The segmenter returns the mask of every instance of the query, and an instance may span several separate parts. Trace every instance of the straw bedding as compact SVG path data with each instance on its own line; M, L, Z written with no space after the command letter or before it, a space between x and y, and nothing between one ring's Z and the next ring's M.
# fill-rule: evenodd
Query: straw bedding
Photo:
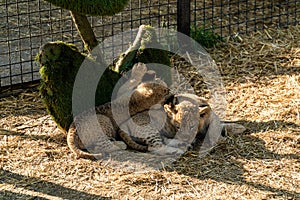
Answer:
M135 170L130 163L110 161L92 161L81 159L75 159L66 146L65 136L61 133L47 114L35 89L21 91L21 93L0 99L0 199L300 199L300 70L300 27L296 26L285 29L268 29L248 36L244 35L236 38L230 38L224 43L207 50L215 60L220 69L227 92L227 111L226 120L236 121L246 126L248 130L243 135L231 136L214 148L208 155L201 159L193 152L188 153L173 163L165 166L160 169L151 169Z

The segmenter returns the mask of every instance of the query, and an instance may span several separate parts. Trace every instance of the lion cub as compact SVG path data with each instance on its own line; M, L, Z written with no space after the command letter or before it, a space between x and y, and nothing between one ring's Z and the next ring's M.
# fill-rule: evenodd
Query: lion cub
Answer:
M123 113L126 113L129 109L129 114L133 116L148 109L155 104L161 104L166 96L168 95L169 91L165 83L160 80L155 78L152 71L147 71L145 64L139 63L133 67L131 78L124 84L127 88L120 88L121 96L111 102L99 106L95 108L82 113L76 116L68 131L67 140L68 145L72 152L76 154L77 158L86 158L91 159L103 157L103 153L107 153L123 149L126 149L126 144L121 141L116 141L118 134L120 125L129 119L123 117ZM128 87L130 92L125 92ZM140 82L145 78L146 82ZM83 151L83 149L86 149L90 152ZM172 151L176 151L176 149L172 149ZM131 88L134 91L130 91Z
M135 129L129 129L132 131L127 131L119 130L119 134L124 141L132 148L139 151L149 151L160 155L171 154L170 150L173 150L173 153L182 154L192 145L197 138L204 138L208 130L211 120L212 111L208 103L204 99L192 94L179 94L177 95L170 95L166 98L161 107L157 106L145 111L132 116L131 120L136 124L138 124ZM174 151L175 147L176 151Z
M223 123L213 111L206 100L194 94L178 94L174 95L169 95L163 103L163 107L155 107L132 116L131 120L136 124L138 124L135 129L132 128L128 131L119 130L119 134L124 141L132 148L139 151L149 151L160 155L171 154L170 149L173 153L181 154L190 148L197 149L197 145L206 138L206 142L211 146L215 145L221 136L225 136L227 131L236 134L241 133L246 129L241 125L230 123Z
M73 122L70 127L67 138L68 145L72 152L76 154L77 158L86 158L91 159L103 157L105 153L126 149L127 145L132 149L140 151L148 151L160 155L181 154L201 140L207 137L210 144L215 144L220 136L224 136L227 129L235 130L234 124L227 125L220 122L219 118L212 110L206 100L193 94L178 94L174 95L170 94L167 86L162 80L155 78L155 72L146 69L145 64L139 63L133 67L130 79L119 89L119 96L111 102L99 106L94 109L85 112L75 117ZM236 126L241 129L235 132L244 132L243 128ZM124 141L116 141L119 137ZM82 150L84 149L88 150L88 152Z

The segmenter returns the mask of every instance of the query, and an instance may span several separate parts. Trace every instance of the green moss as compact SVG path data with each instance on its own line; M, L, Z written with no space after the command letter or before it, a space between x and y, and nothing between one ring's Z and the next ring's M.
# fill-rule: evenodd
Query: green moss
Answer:
M122 11L129 1L130 0L44 0L51 3L57 6L79 13L83 14L88 15L100 16L113 15L121 11Z
M80 67L83 61L87 59L85 62L89 62L88 64L96 67L100 67L99 64L88 58L83 54L81 54L75 46L61 42L47 43L42 49L41 53L37 56L37 60L41 63L40 73L42 78L40 86L40 93L43 101L49 113L57 124L62 129L67 130L73 119L72 106L72 95L75 78ZM119 74L107 69L99 82L96 94L96 105L100 105L110 101L112 91L116 83L121 78Z
M137 56L137 60L138 62L149 63L157 63L165 65L170 66L170 60L168 56L168 52L164 50L162 50L162 46L161 45L158 41L156 33L154 28L150 26L145 26L146 30L144 35L143 33L143 38L141 41L140 48L138 49ZM150 47L155 47L155 50L154 48Z
M122 73L127 71L131 69L133 65L139 62L146 63L144 64L151 63L156 63L164 65L169 66L171 65L169 56L168 55L168 51L162 50L163 49L162 45L158 41L157 36L154 28L148 25L142 25L139 30L138 35L133 44L125 53L121 54L117 60L119 61L114 65L113 69L118 72ZM158 71L157 74L161 74Z
M208 30L203 27L195 27L195 26L191 28L191 37L200 44L205 47L209 48L214 46L218 43L223 41L222 37L218 35L211 30Z

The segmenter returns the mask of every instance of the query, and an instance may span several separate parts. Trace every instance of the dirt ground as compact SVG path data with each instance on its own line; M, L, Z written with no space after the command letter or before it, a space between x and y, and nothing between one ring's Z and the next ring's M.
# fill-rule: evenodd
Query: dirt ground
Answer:
M160 169L151 169L130 170L131 163L118 163L111 160L105 161L93 161L82 159L75 159L66 145L65 135L61 133L47 113L35 88L19 91L0 99L0 199L256 199L300 199L300 42L300 26L292 26L285 29L269 29L246 36L246 35L230 38L222 44L208 50L220 69L227 93L227 111L226 120L235 121L245 126L247 130L244 134L228 137L214 148L207 156L200 158L195 153L188 153L173 163Z

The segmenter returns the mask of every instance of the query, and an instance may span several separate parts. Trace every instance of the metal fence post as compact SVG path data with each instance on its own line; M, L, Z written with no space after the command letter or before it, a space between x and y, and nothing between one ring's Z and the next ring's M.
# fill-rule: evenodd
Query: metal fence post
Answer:
M188 36L190 35L190 26L191 22L190 17L191 16L190 9L191 7L190 0L177 0L177 31L182 33Z
M190 40L186 37L183 36L185 35L190 36L190 24L191 24L190 20L191 12L190 14L190 9L191 5L190 4L190 0L177 0L177 30L179 33L178 32L177 37L180 47L180 51L183 53L189 51L191 47L190 44Z

